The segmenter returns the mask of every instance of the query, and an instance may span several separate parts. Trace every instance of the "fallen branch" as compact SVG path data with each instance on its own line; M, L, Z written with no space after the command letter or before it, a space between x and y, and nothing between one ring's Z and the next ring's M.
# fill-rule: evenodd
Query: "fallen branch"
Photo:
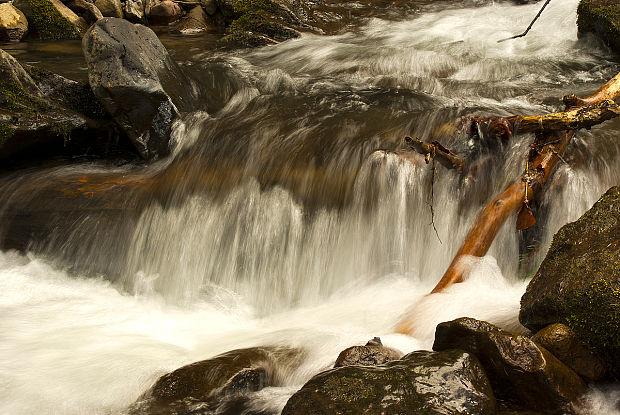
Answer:
M544 186L568 145L575 132L571 129L567 131L556 131L540 133L535 143L531 145L526 171L483 209L478 215L471 229L453 260L441 279L430 293L438 293L455 283L462 282L464 274L467 270L467 257L472 256L481 257L486 254L499 230L508 217L519 211L518 223L530 226L535 222L535 218L523 218L530 215L528 201L533 199ZM576 103L591 105L600 103L606 100L616 100L620 95L620 72L596 92L583 99L570 100L571 104ZM397 329L400 333L411 334L414 330L414 317L411 313L401 320Z
M439 142L435 141L428 143L417 138L413 138L408 136L405 139L406 143L415 151L425 156L432 155L440 164L449 169L456 169L463 170L466 164L463 159L462 159L454 153L442 146Z

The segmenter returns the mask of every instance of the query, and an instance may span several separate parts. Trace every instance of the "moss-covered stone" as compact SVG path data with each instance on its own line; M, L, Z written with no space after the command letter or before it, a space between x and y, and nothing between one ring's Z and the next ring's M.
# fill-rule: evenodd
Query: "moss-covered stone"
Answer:
M580 339L605 361L612 376L620 377L620 293L620 202L620 186L616 186L607 191L595 205L578 220L562 227L554 237L553 242L546 257L521 300L520 322L535 331L554 323L563 323L570 327Z
M620 53L620 8L616 0L582 0L578 7L578 29L580 33L593 32L605 42L616 53Z
M412 352L401 359L377 366L348 366L336 368L316 375L290 398L283 410L281 415L327 415L338 414L343 415L414 414L495 414L496 404L488 379L478 360L471 354L458 350L451 350L443 352Z
M40 38L44 40L69 39L80 39L82 34L86 31L88 27L85 20L81 18L58 0L16 0L14 5L24 13Z

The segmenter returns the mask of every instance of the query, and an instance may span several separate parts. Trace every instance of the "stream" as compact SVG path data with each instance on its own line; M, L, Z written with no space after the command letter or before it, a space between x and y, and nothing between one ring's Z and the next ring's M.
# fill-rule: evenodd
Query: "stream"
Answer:
M32 188L57 180L105 172L147 179L161 175L174 179L162 195L138 194L129 189L116 195L115 206L130 206L140 196L141 210L114 220L90 212L84 201L62 212L55 233L26 254L0 251L0 414L120 414L160 376L183 365L238 348L265 345L286 345L305 349L306 359L277 387L267 387L252 396L252 408L280 412L289 397L317 372L331 367L341 350L379 336L385 345L406 352L431 348L436 324L462 316L475 317L518 332L519 300L558 228L580 217L620 176L620 119L577 134L566 155L570 165L560 163L539 202L536 229L520 241L512 219L503 227L486 257L474 260L467 280L437 295L424 297L443 275L481 207L523 171L530 136L519 136L488 155L461 132L441 138L442 144L460 154L481 152L483 173L465 180L438 165L433 182L434 233L430 205L431 168L419 157L414 164L396 154L405 150L404 136L431 137L436 126L470 115L531 115L562 110L561 96L570 93L586 96L618 72L618 60L593 38L577 39L576 16L577 0L552 1L527 37L499 44L495 41L523 31L541 6L491 2L460 9L444 3L423 6L398 20L369 19L347 32L332 36L310 35L261 49L225 53L201 50L196 38L187 47L177 38L162 39L172 55L209 95L207 103L175 123L173 155L150 166L88 163L26 170L0 177L0 212L6 203L40 203ZM582 414L620 414L620 389L602 386L589 390ZM38 62L54 50L50 43L7 49L25 62ZM400 316L414 304L418 320L415 338L393 333ZM66 75L86 79L78 43L68 51ZM526 259L520 246L534 246L533 254Z

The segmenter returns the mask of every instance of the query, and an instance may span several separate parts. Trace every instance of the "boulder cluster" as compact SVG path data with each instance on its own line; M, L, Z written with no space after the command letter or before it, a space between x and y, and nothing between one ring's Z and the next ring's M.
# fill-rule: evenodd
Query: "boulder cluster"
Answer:
M620 373L619 354L620 338L620 185L612 188L578 221L565 225L555 236L551 249L523 297L520 318L522 324L532 330L529 335L511 333L487 322L465 317L437 325L432 351L416 351L406 354L385 346L376 337L364 345L350 347L340 353L333 368L317 374L289 398L282 411L282 415L320 415L441 414L496 415L572 414L578 409L589 384L597 382L616 382ZM304 359L303 350L270 347L235 350L213 358L186 366L160 378L129 410L132 415L217 414L276 415L272 410L251 406L252 394L268 386L282 386L284 377Z

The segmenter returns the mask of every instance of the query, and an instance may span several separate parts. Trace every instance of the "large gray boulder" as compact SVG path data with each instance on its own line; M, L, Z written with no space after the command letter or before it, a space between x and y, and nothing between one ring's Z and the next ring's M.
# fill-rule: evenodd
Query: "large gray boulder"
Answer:
M7 3L0 4L0 41L18 41L28 32L28 23L25 15L11 4Z
M15 0L13 4L16 7L25 15L30 25L42 40L73 39L80 39L83 34L87 30L88 26L87 22L76 14L59 0Z
M564 414L586 389L585 384L578 375L543 348L524 336L507 332L489 323L469 318L461 318L453 321L442 323L437 326L433 350L441 351L456 348L464 350L478 357L488 375L497 398L515 402L527 408L548 413Z
M83 37L82 45L89 71L90 86L108 112L131 140L144 159L153 160L166 156L169 152L169 141L172 123L181 112L189 110L197 103L195 88L191 82L172 59L153 31L145 26L114 18L103 18L96 22Z
M491 415L496 413L496 403L488 379L476 357L463 351L452 350L438 353L423 351L410 353L401 359L377 366L348 366L336 368L316 375L291 397L282 411L282 415L329 415L436 414L448 415L452 414Z
M579 339L606 362L609 375L620 378L620 190L620 186L615 186L607 191L594 206L575 222L563 226L556 234L549 250L537 273L529 284L521 300L520 322L534 332L554 323L563 323L570 327Z

